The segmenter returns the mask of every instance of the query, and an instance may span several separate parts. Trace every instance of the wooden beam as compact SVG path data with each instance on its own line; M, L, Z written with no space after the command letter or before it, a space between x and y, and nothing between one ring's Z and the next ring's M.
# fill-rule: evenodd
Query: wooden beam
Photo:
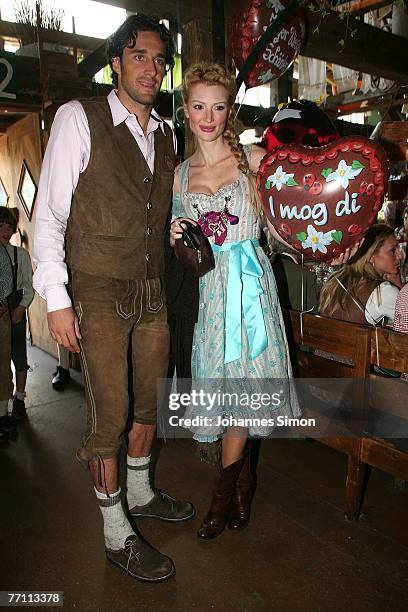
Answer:
M79 76L86 77L92 77L103 68L104 68L107 63L106 54L106 46L105 41L101 46L94 50L78 64L78 72Z
M337 107L337 116L339 117L356 112L366 112L372 110L388 111L395 107L396 108L401 107L403 103L403 98L398 98L392 101L391 96L384 97L378 96L377 98L368 100L363 104L348 102Z
M360 95L354 95L349 92L327 97L324 106L325 111L330 115L333 111L337 117L339 111L362 112L376 108L378 109L387 107L393 99L392 106L401 106L403 102L403 92L405 88L395 97L399 88L396 86L385 92L372 92Z
M0 98L0 113L6 112L6 114L10 113L10 115L16 115L20 114L22 116L31 112L36 112L41 109L41 103L35 104L26 104L16 103L8 101L2 100Z
M183 71L188 65L202 61L213 62L213 42L211 30L211 19L196 19L184 25L182 29L183 41L183 51L182 55Z
M345 2L340 5L337 5L337 10L342 11L347 11L356 16L366 13L366 12L376 10L385 6L393 4L388 0L353 0L349 2Z
M212 29L213 51L214 61L220 63L225 63L225 30L224 7L224 0L212 0Z
M363 23L356 19L350 18L348 24L350 30L357 30L353 37L348 36L343 51L339 45L339 41L346 38L346 27L345 20L340 20L337 13L332 12L320 21L320 17L315 13L308 13L309 33L303 48L300 52L303 56L310 57L345 66L361 72L383 77L402 84L408 84L408 39L388 33L380 29ZM313 30L318 27L320 32L314 34Z
M109 4L113 6L124 8L131 12L143 13L163 18L171 15L174 20L177 21L176 8L176 4L175 0L95 0L105 4ZM192 20L203 17L209 18L211 14L211 4L212 0L202 0L195 2L191 0L179 0L180 26Z
M59 31L45 29L41 29L41 34L43 41L55 43L69 47L76 47L82 50L89 50L91 51L98 48L104 43L103 39L86 36ZM24 25L0 20L0 36L19 38L19 33L27 32L30 29Z

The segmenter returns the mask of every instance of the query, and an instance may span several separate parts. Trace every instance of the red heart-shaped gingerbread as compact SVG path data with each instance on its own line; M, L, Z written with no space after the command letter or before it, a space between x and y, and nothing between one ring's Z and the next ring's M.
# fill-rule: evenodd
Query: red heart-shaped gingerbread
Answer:
M290 0L241 0L237 5L236 11L232 19L230 29L230 40L233 60L238 70L242 67L253 47L265 31L276 19L279 13L289 4ZM296 57L304 41L306 28L302 10L299 10L282 25L261 55L245 81L248 88L267 83L277 78L287 70Z
M342 138L324 147L312 148L294 144L278 147L264 157L259 170L257 184L264 211L268 219L283 239L307 258L326 261L336 257L361 239L364 233L376 219L377 214L382 205L389 172L389 163L383 148L375 141L359 136L352 136Z

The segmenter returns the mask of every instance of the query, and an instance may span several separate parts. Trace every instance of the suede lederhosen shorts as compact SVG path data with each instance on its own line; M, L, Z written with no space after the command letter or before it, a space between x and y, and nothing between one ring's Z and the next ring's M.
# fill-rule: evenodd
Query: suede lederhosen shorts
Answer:
M143 424L154 424L157 420L157 381L167 376L169 348L169 334L166 309L163 296L161 279L126 280L103 278L75 271L72 274L72 295L81 330L81 361L86 392L87 408L87 430L77 455L80 460L88 461L96 457L104 459L117 456L126 427L129 411L128 377L129 373L128 356L129 343L131 338L132 350L134 409L134 421Z

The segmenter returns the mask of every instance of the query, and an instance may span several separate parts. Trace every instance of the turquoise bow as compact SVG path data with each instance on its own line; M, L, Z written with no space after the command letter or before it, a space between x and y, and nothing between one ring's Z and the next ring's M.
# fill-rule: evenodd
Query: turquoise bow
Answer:
M259 244L259 241L245 240L240 242L226 243L222 245L211 245L214 252L230 251L229 262L229 272L227 290L225 334L225 347L224 364L229 363L241 357L242 351L242 320L244 317L249 347L250 359L254 359L264 351L268 343L260 296L264 293L260 281L263 274L263 270L259 262L254 246Z

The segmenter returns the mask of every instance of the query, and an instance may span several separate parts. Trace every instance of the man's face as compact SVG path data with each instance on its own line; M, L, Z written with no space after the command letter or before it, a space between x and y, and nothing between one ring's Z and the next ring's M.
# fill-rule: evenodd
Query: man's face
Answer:
M7 223L1 222L0 223L0 242L3 246L7 246L11 238L15 232L14 228Z
M122 57L113 58L112 63L113 70L118 74L118 95L125 93L133 102L146 106L152 106L160 89L166 70L166 46L157 33L148 31L138 33L135 46L133 48L125 47Z

